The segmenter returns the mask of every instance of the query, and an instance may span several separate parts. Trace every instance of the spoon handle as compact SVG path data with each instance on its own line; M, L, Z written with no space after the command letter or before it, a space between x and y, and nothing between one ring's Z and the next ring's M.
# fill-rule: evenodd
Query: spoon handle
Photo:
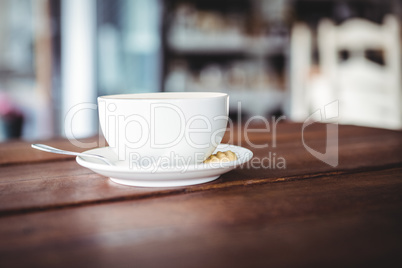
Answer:
M32 144L31 146L32 148L47 152L59 154L69 155L73 155L77 156L81 153L69 151L63 150L56 148L43 144Z
M104 157L100 155L91 154L85 153L74 152L65 150L63 150L56 148L43 144L31 144L31 146L32 148L47 152L59 154L70 155L78 156L91 157L99 159L103 161L107 164L109 165L113 165L109 160Z

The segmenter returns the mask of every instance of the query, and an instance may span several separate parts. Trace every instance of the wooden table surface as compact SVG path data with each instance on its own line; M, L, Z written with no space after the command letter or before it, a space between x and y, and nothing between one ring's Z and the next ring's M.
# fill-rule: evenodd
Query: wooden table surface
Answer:
M260 267L305 267L309 266L330 267L349 266L402 267L402 132L352 126L339 126L339 166L333 167L313 157L302 144L302 125L294 123L279 123L276 128L275 147L273 143L273 130L248 133L249 143L237 130L226 134L225 140L251 149L254 153L254 162L225 174L215 181L195 186L167 188L140 188L119 185L78 165L72 157L45 153L31 149L28 142L16 141L0 144L0 267L26 266L55 267ZM304 130L305 144L318 151L325 152L326 124L314 124ZM58 147L80 151L67 140L55 139L45 143ZM279 168L272 163L274 158L285 160L286 168ZM258 165L257 161L270 156L272 162ZM251 143L259 145L269 144L264 148L256 148ZM99 140L93 137L85 142Z

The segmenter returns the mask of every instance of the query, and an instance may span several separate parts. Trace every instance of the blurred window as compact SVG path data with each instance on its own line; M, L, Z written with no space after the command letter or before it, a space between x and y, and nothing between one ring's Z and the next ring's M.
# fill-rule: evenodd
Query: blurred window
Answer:
M160 30L161 20L161 4L159 0L99 0L97 3L97 49L99 94L105 94L128 93L160 91L161 55L161 34Z

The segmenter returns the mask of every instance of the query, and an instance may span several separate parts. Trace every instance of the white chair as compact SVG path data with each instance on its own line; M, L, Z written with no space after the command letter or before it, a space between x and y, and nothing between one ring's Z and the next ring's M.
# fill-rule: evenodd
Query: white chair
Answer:
M332 98L339 101L339 123L352 124L385 128L398 129L402 128L402 105L400 37L398 21L393 15L386 16L382 25L377 24L361 19L351 19L338 26L329 20L324 20L319 23L318 32L318 47L320 58L320 64L322 75L328 80L331 90ZM382 52L384 65L378 64L364 57L367 50ZM347 51L350 57L342 62L339 57L340 51ZM312 105L317 106L321 103L312 97Z
M319 23L317 35L318 49L320 60L320 64L318 69L312 65L312 49L314 45L312 31L305 25L299 23L294 26L291 35L290 80L290 96L289 119L297 121L302 121L317 110L334 101L339 100L339 113L338 122L342 123L394 129L402 129L401 51L398 20L393 16L389 15L384 18L384 24L376 24L364 19L351 19L338 26L326 18ZM365 58L365 53L369 50L378 51L383 57L384 65L373 62ZM349 55L348 59L342 61L339 54L346 50Z

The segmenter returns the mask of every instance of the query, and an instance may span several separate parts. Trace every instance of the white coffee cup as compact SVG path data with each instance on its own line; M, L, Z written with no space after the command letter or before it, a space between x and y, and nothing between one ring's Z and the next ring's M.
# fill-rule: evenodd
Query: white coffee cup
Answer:
M228 95L223 93L207 92L197 92L167 93L152 93L111 95L98 97L98 106L100 126L109 146L117 156L119 160L138 163L146 165L150 162L167 165L180 165L200 163L210 155L221 141L226 129L228 117Z

